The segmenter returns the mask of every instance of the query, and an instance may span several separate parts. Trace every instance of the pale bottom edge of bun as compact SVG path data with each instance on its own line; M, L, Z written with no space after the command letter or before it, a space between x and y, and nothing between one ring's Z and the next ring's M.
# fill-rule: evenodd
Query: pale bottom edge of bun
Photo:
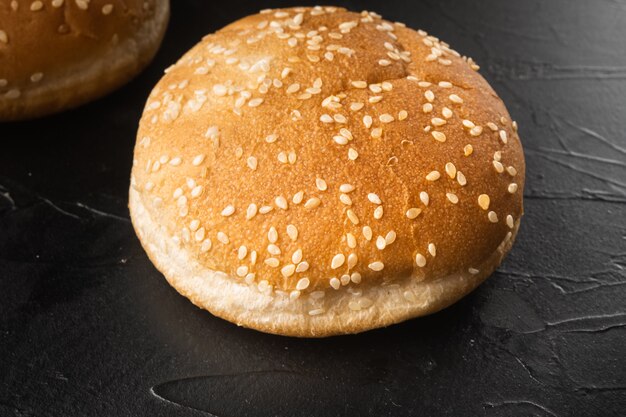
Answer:
M494 253L480 265L474 266L479 272L473 275L467 271L426 282L418 282L409 278L402 279L400 283L383 286L354 286L356 294L352 294L344 288L336 292L327 290L324 297L316 299L304 293L298 299L290 300L289 294L275 292L271 295L258 290L256 286L245 284L241 278L237 278L200 266L183 247L175 244L162 226L153 222L148 211L144 207L140 194L131 187L129 198L129 206L133 225L147 254L153 263L164 275L171 286L198 306L217 316L239 325L268 333L299 337L320 337L356 333L397 323L413 318L436 312L452 304L473 290L492 273L512 246L519 227L518 219L509 238L502 242Z
M125 39L96 60L84 61L69 68L66 74L51 80L45 80L22 92L19 98L11 99L0 96L0 121L16 121L40 117L76 107L101 97L119 88L141 72L150 62L156 54L164 36L169 18L169 0L158 0L155 10L155 17L144 24L134 37Z

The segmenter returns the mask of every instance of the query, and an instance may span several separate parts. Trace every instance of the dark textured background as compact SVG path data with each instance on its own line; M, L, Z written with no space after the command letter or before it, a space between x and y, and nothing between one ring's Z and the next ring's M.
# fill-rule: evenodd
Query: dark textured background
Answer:
M442 313L359 335L319 340L299 340L267 335L236 327L196 308L170 288L148 260L132 230L126 206L134 136L145 98L165 68L207 33L262 7L245 1L173 0L172 22L162 49L151 68L129 85L106 98L76 110L37 121L0 125L0 416L271 416L625 416L626 404L626 0L571 1L471 1L339 2L355 10L368 8L434 34L476 60L519 124L527 159L526 215L515 247L497 273L474 293Z

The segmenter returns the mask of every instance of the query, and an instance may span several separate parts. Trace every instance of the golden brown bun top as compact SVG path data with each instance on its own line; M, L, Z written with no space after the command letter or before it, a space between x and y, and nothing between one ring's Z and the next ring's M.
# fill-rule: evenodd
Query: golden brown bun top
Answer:
M64 78L72 73L71 68L86 62L94 61L106 51L127 38L133 37L144 22L154 16L155 0L1 0L0 5L0 94L7 94L14 96L41 83Z
M370 285L407 277L429 280L474 268L493 253L521 215L525 164L520 141L503 103L476 70L477 66L432 36L383 20L376 13L352 13L338 7L277 9L246 17L203 39L167 71L150 96L139 128L131 186L140 191L153 219L166 226L173 239L186 248L203 266L225 273L241 281L287 291L306 288L325 290L350 281Z

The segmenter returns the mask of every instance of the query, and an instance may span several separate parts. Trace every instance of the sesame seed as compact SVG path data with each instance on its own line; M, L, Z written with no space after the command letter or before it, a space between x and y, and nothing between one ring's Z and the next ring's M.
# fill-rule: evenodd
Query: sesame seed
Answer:
M109 15L113 11L114 5L112 4L107 4L102 7L102 11L103 15Z
M436 117L431 119L431 124L436 127L444 125L448 122L446 120L439 118Z
M367 196L368 200L373 203L376 204L382 204L382 202L378 195L377 195L373 193L369 193Z
M518 190L518 185L515 183L510 183L507 189L509 193L513 194L514 193Z
M332 277L329 282L330 286L336 290L337 290L341 287L341 283L340 280L335 277Z
M453 193L446 193L446 196L449 201L454 204L457 204L459 200L457 195Z
M202 243L200 248L201 252L206 252L210 250L212 246L212 243L210 239L205 239Z
M363 81L352 81L351 84L353 87L362 89L367 88L367 82Z
M424 113L428 113L432 112L433 109L433 105L430 103L425 103L422 109Z
M246 219L252 219L257 213L257 205L253 203L249 205L246 212Z
M220 231L217 234L217 239L223 244L228 244L229 242L229 237L224 233Z
M453 86L452 83L451 83L447 81L441 81L438 83L439 87L446 88L451 88Z
M331 116L327 114L323 114L320 118L320 122L321 121L324 123L333 123L334 121L334 120Z
M464 148L464 155L467 156L471 155L473 152L473 146L471 144L467 144Z
M427 192L422 191L419 196L422 203L426 206L430 205L429 204L429 196Z
M485 124L493 131L497 131L498 129L497 125L496 124L492 122L489 122Z
M372 270L378 272L378 271L382 271L384 268L384 263L379 261L376 261L371 263L367 266Z
M293 225L291 224L287 226L286 229L287 234L292 241L298 240L297 239L298 235L298 229Z
M289 297L291 301L298 299L301 294L301 292L297 290L294 290L290 292Z
M459 185L464 186L468 183L467 182L465 175L460 171L458 171L457 174L457 183L458 181Z
M268 143L272 143L276 142L277 138L277 135L275 134L271 134L267 136L266 135L265 141Z
M372 96L368 98L368 102L374 104L379 102L382 101L383 97L384 96Z
M39 72L32 74L30 78L31 82L36 83L42 80L43 76L43 73Z
M363 122L365 126L365 127L369 129L372 125L373 121L372 117L368 115L365 115L363 118Z
M204 160L205 158L206 157L202 154L195 156L194 159L192 161L192 165L197 166L201 164ZM179 158L178 158L179 160L181 159Z
M513 217L509 214L506 218L506 223L509 228L513 228L514 226L514 221Z
M430 90L428 90L424 93L424 97L429 101L427 102L433 102L435 97L434 93Z
M414 219L418 217L421 212L421 209L415 208L409 208L406 213L406 217L410 219Z
M415 257L416 265L419 267L424 267L426 264L426 259L422 254L418 253L417 253Z
M450 100L455 103L459 104L463 103L463 99L457 95L455 94L451 94L449 97Z
M317 186L318 190L323 191L327 190L327 186L326 182L322 179L320 178L316 178L316 188Z
M304 272L309 269L309 265L308 262L304 261L302 262L300 262L296 268L296 272L300 273L303 272Z
M371 137L375 139L377 139L381 137L382 135L382 128L374 128L371 132Z
M298 291L302 291L307 289L311 283L308 278L300 278L298 281L297 285L296 283L296 288Z
M33 1L35 2L31 3L30 8L31 11L38 11L42 9L43 7L43 2L41 1ZM77 4L78 6L78 2L77 0Z
M345 145L348 143L348 139L346 137L339 135L335 135L334 137L333 135L333 139L337 144L341 145Z
M469 132L471 136L478 136L482 133L483 129L481 126L476 126L472 128L471 128Z
M447 162L445 166L445 171L450 178L453 179L455 178L457 172L456 168L454 164L450 162Z
M292 255L292 262L295 264L297 264L301 262L303 257L303 253L301 249L297 249ZM295 266L294 269L295 271Z
M320 199L316 198L317 197L312 197L305 202L304 206L306 209L310 209L318 207L321 203Z
M282 196L278 196L275 198L275 202L276 206L284 210L287 210L288 208L288 204L286 198Z
M272 211L273 209L273 207L271 206L267 206L267 205L265 206L261 206L258 211L259 211L260 214L266 214Z
M451 118L453 116L453 112L447 107L443 107L442 111L442 115L447 119Z
M342 193L339 198L342 203L346 205L350 206L352 205L352 201L350 197L346 194Z
M355 213L350 209L348 209L346 213L348 218L352 223L356 225L359 224L359 219Z
M393 116L389 114L383 114L379 116L379 120L383 123L389 123L395 120Z
M508 140L507 136L507 132L503 130L500 130L499 132L499 136L501 140L504 144L506 144Z
M14 89L16 88L9 90L4 96L5 98L10 99L16 99L20 97L21 95L21 91L18 89Z
M517 174L517 170L512 166L510 166L506 168L507 172L509 175L514 176Z
M231 205L228 205L222 210L221 215L225 217L228 217L235 213L235 207Z
M247 166L252 170L256 170L258 165L257 159L253 156L251 156L247 158Z
M432 131L431 133L435 140L439 141L440 142L445 142L446 140L446 135L442 132L436 131Z
M501 157L502 157L501 151L496 151L493 156L493 159L497 161L501 161Z
M353 148L349 148L348 153L348 159L353 161L357 159L359 155L357 151Z
M286 278L287 278L291 276L295 273L295 270L296 266L292 264L288 264L282 267L281 270L281 274Z
M297 205L301 203L303 199L304 195L303 191L298 191L300 192L295 193L292 199L292 202Z
M288 94L292 94L300 90L300 84L296 83L293 83L287 87L286 92Z
M490 203L490 199L488 195L486 194L480 194L478 198L478 205L484 210L488 210Z
M386 243L385 238L379 235L376 239L376 247L380 250L384 250L387 244Z
M351 233L347 232L346 237L347 243L350 248L356 248L357 243L356 240L355 236ZM349 258L350 260L350 257Z
M317 308L319 309L314 309L309 311L308 314L312 316L314 316L322 314L326 311L325 310L321 308Z
M360 283L362 279L361 274L357 272L353 272L350 276L350 279L353 283L358 284Z
M439 179L440 177L440 173L437 171L431 171L430 173L425 176L426 180L431 181L435 181Z
M274 268L278 267L280 264L279 260L275 258L271 257L264 260L264 263L268 266Z
M469 129L474 128L475 126L475 125L472 121L468 120L463 120L462 122L463 126Z
M194 187L191 192L191 196L192 198L196 198L200 196L203 190L203 187L199 185L195 187Z
M257 107L263 103L264 99L262 98L254 98L248 102L248 106L251 107Z
M479 273L479 270L474 268L469 268L468 271L470 274L475 275Z
M436 247L434 243L429 243L428 246L428 252L429 252L431 256L435 257L436 255Z
M376 220L382 219L384 211L382 206L378 206L374 211L373 215Z
M75 0L77 6L82 10L87 10L89 5L88 1L86 0Z
M247 247L242 245L242 246L239 247L238 252L238 258L239 260L243 260L247 255Z
M236 271L236 274L240 277L244 277L247 275L248 271L248 267L246 266L239 266Z
M352 102L350 106L350 110L354 111L358 111L362 109L364 107L364 103L360 102Z
M504 172L504 167L502 163L498 161L494 160L493 163L493 165L495 169L498 173L500 173Z
M269 242L273 243L277 243L276 242L278 238L278 233L275 227L273 226L271 226L268 232L268 238Z
M498 222L498 218L496 213L494 211L490 211L488 214L488 220L493 223L497 223Z
M331 267L332 269L336 269L340 267L344 264L345 260L345 256L342 254L336 254L332 259L331 263Z
M373 235L373 233L371 227L367 226L364 226L362 230L362 232L365 238L369 241L372 239Z
M354 191L355 187L351 184L342 184L339 188L339 190L343 193L348 193Z
M408 116L408 112L405 110L401 110L398 114L398 120L403 121L401 120L405 120Z

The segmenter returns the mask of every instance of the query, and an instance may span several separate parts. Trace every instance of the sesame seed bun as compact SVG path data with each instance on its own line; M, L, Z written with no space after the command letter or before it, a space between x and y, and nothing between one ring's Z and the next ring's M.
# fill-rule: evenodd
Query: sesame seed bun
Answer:
M524 158L517 130L501 100L477 71L479 66L434 37L384 20L374 13L355 13L332 7L270 10L242 19L203 39L168 70L149 97L140 123L131 180L129 204L134 227L151 260L174 288L198 306L239 325L271 333L304 337L318 337L365 331L440 310L466 295L492 273L513 244L523 210Z
M0 3L0 121L19 120L41 116L74 107L101 96L121 86L141 71L153 58L163 38L169 17L169 0L67 0L27 1L7 0Z

